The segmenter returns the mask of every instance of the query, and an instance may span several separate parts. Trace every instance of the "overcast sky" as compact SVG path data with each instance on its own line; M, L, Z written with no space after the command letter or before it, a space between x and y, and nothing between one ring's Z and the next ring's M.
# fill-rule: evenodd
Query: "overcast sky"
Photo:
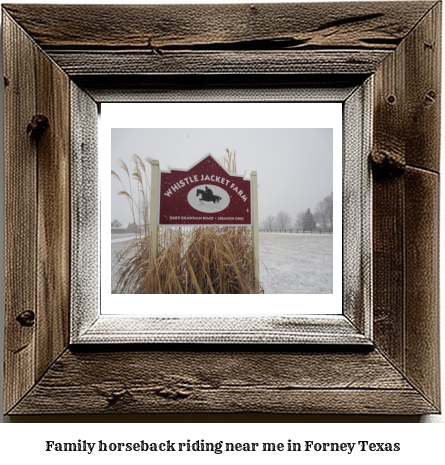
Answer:
M133 153L144 159L148 157L159 160L161 170L172 168L186 169L210 152L219 161L225 154L225 148L236 152L238 174L245 174L250 177L250 171L257 171L259 187L259 216L260 224L268 215L275 215L282 209L291 215L293 224L298 213L310 207L313 212L318 202L333 191L333 130L328 128L300 129L119 129L113 128L111 148L112 155L111 168L120 175L124 174L117 164L119 158L130 164ZM112 206L111 217L124 223L132 220L127 199L116 194L122 188L117 181L112 180L111 202Z

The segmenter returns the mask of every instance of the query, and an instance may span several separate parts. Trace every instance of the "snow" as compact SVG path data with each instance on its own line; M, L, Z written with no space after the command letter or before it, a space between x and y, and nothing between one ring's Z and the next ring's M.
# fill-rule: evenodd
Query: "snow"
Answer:
M259 233L260 245L260 278L266 294L331 294L333 290L333 235L307 234Z
M136 236L133 234L129 235L121 235L124 236L125 237L119 237L120 236L120 235L112 235L111 243L113 244L116 243L121 242L125 242L131 240L133 240ZM118 237L120 238L118 238L114 239L114 237Z
M111 244L111 292L114 293L115 291L120 273L120 270L122 263L120 259L120 255L125 249L131 245L127 241L134 239L134 235L128 237L119 239L112 239Z
M259 233L260 245L260 280L266 294L331 294L333 290L333 235L307 234ZM129 245L116 243L132 240L133 236L112 240L111 250L112 256L112 290L116 284L119 266L116 255Z

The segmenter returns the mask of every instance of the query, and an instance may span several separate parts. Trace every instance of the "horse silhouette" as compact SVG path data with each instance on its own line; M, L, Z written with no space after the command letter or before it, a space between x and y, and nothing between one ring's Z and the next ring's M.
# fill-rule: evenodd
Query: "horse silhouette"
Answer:
M206 193L204 190L198 189L197 188L196 196L201 195L200 202L204 201L209 202L218 203L223 199L219 196L218 196L211 194Z

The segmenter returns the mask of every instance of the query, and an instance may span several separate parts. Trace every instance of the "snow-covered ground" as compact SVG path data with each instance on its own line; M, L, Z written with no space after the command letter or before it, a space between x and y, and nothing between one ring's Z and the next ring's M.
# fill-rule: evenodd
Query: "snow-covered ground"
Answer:
M260 233L260 280L264 288L264 292L268 294L329 294L333 292L333 235Z
M114 293L116 288L120 272L121 262L119 255L128 247L131 245L129 241L134 239L133 233L131 236L116 238L116 235L112 235L111 246L111 292Z
M265 293L270 294L329 294L333 292L333 235L306 234L260 233L260 277ZM119 266L116 259L118 254L129 245L132 236L124 238L113 238L111 246L112 262L112 291L116 285Z
M132 240L136 237L135 234L129 234L127 235L112 235L111 238L111 244L117 243L120 242L126 242L130 240Z

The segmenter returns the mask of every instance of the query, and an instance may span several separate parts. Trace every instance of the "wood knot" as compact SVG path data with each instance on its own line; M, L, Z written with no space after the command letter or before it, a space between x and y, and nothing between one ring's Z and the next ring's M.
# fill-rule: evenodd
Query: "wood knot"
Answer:
M120 391L116 391L108 393L105 397L109 405L113 405L115 404L123 397L128 393L126 390L122 390Z
M30 310L26 310L18 315L16 318L16 322L17 320L22 326L29 327L33 326L35 322L35 315L34 311Z
M131 397L131 393L125 388L121 388L109 386L96 386L96 390L100 395L104 397L110 407L111 406L117 404L120 400L129 397Z
M48 118L44 115L34 115L31 120L27 127L27 134L34 140L38 141L49 126L49 122Z
M370 157L373 173L375 177L387 177L400 175L404 173L406 165L405 160L402 154L392 151L385 149L380 149L372 152Z

